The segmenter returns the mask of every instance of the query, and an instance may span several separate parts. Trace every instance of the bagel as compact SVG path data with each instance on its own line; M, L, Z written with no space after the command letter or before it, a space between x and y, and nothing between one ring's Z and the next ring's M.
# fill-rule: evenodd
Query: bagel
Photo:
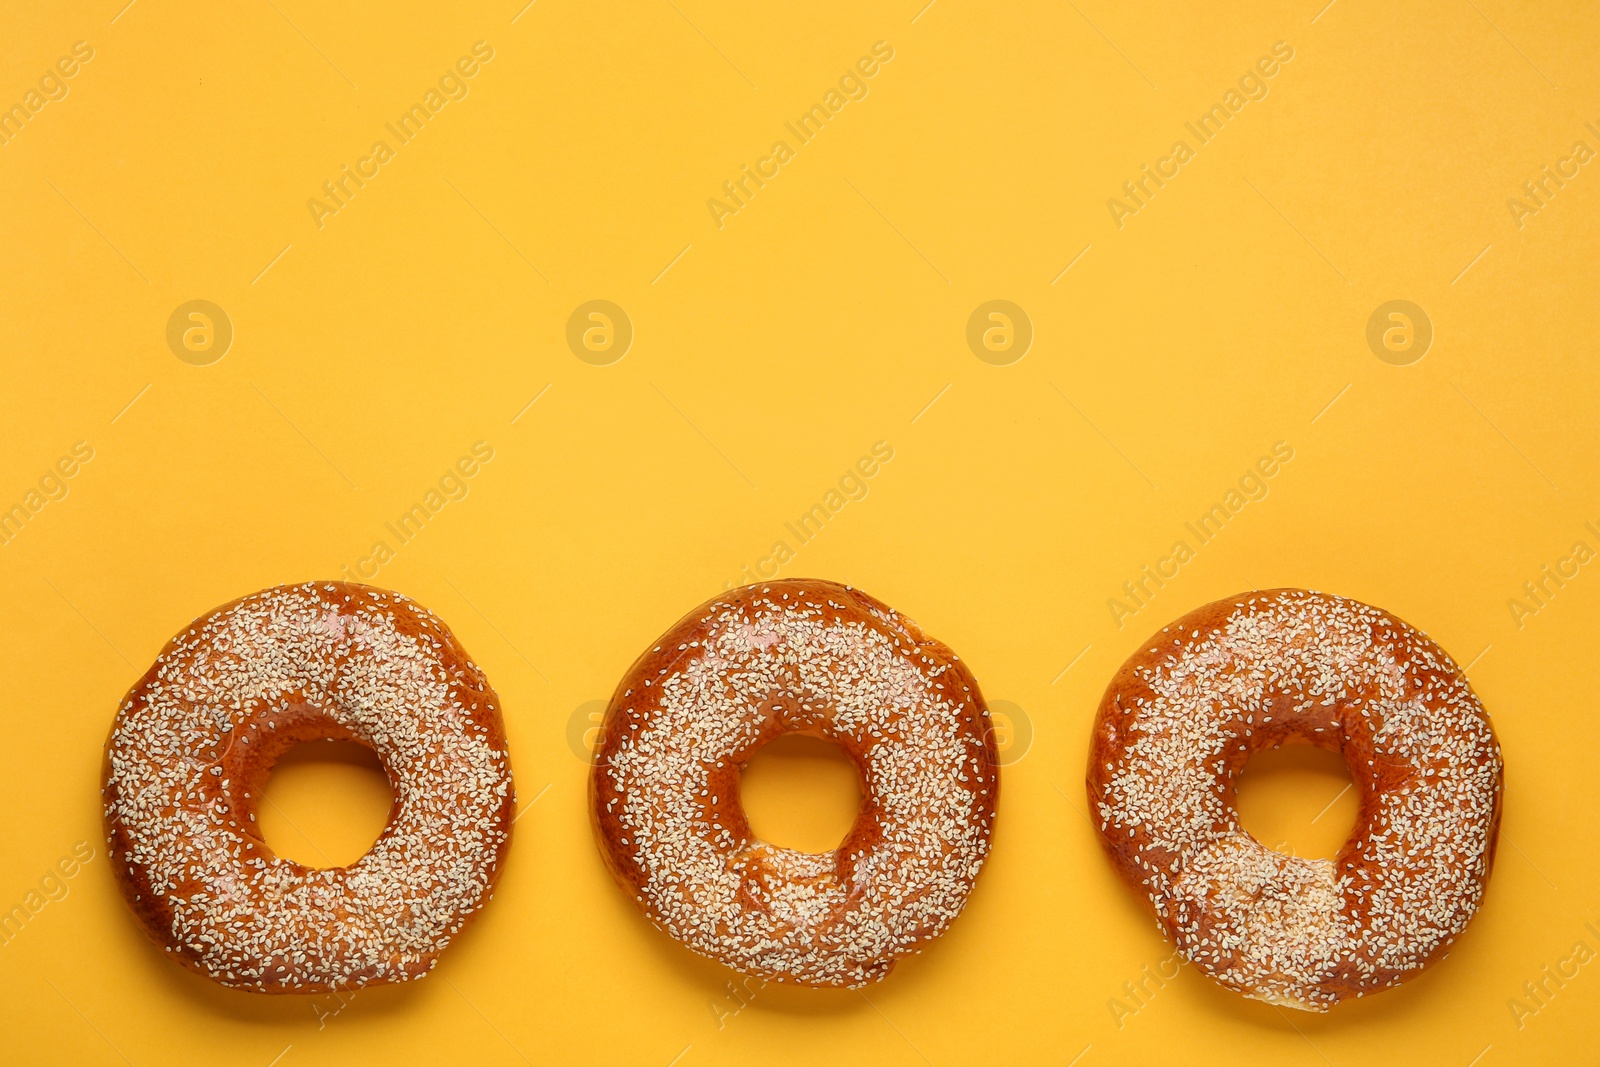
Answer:
M226 986L264 993L320 993L421 977L490 896L508 851L515 798L498 698L482 673L439 619L400 594L341 581L276 587L233 601L195 621L172 639L122 703L105 746L103 808L111 862L121 889L143 929L173 960ZM273 762L296 743L347 738L371 746L384 765L395 794L388 824L369 852L350 866L318 869L278 857L261 836L256 813Z
M886 605L851 587L816 580L783 580L732 590L689 613L632 665L612 698L602 724L591 776L591 808L602 857L620 885L653 923L694 951L749 975L798 985L860 987L883 978L898 960L939 936L960 913L989 852L999 784L996 747L978 683L952 651ZM839 848L819 855L785 848L755 838L739 799L740 771L765 743L794 731L834 740L853 762L863 782L864 806Z
M1271 1004L1318 1012L1406 981L1443 957L1481 905L1493 864L1501 811L1503 758L1488 716L1459 667L1435 643L1391 614L1351 600L1299 589L1276 589L1223 599L1187 614L1144 643L1111 680L1094 724L1086 779L1092 818L1110 862L1186 959L1220 984ZM1343 754L1361 807L1354 834L1332 860L1290 856L1267 848L1242 828L1234 802L1237 779L1255 751L1304 742Z

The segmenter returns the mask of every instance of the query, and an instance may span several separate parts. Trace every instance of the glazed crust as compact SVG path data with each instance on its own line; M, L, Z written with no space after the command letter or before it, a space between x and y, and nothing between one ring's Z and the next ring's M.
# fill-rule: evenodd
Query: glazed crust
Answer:
M1477 910L1492 867L1501 813L1502 757L1489 720L1456 664L1428 638L1385 611L1305 590L1281 589L1242 594L1196 609L1154 635L1116 672L1101 702L1089 750L1087 789L1101 843L1113 866L1187 958L1214 979L1255 999L1315 1011L1398 984L1440 959ZM1237 778L1254 752L1287 744L1311 744L1343 754L1361 802L1356 831L1334 860L1303 860L1270 851L1241 829L1235 803Z
M103 765L105 827L116 880L146 935L178 963L225 985L265 993L317 993L420 978L489 897L506 860L515 805L498 697L444 623L402 595L342 581L279 587L237 599L203 616L173 638L125 699L107 740ZM395 793L387 825L368 853L349 867L318 869L278 857L261 836L256 807L277 758L302 741L357 740L378 752Z
M631 666L610 702L597 742L591 784L591 812L602 857L618 882L653 923L705 956L769 980L805 985L857 987L882 978L897 960L940 934L961 908L987 853L998 794L998 764L989 717L976 681L954 653L905 617L856 589L823 580L784 580L733 590L688 613ZM864 788L863 810L837 851L805 854L756 840L739 799L739 774L760 746L789 731L833 739L856 765Z

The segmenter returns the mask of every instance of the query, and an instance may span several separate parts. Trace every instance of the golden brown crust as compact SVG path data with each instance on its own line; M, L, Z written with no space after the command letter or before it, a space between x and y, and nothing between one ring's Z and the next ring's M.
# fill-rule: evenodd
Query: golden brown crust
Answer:
M109 851L119 886L144 931L177 962L226 985L266 993L316 993L420 977L489 897L505 861L515 803L498 700L483 674L440 620L399 594L351 583L329 582L272 588L222 605L173 638L124 701L106 743L102 792ZM376 750L396 791L388 824L367 855L345 868L314 869L277 857L260 835L256 807L276 759L302 740L353 739ZM420 869L432 870L432 884L402 885Z
M1116 673L1101 703L1090 745L1087 788L1101 842L1114 867L1184 954L1220 983L1268 1002L1321 1012L1342 1000L1394 986L1439 959L1477 910L1492 866L1501 810L1502 760L1491 724L1458 667L1431 640L1393 616L1358 602L1302 590L1284 589L1243 594L1197 608L1150 638ZM1267 850L1241 829L1234 803L1236 778L1255 751L1303 742L1343 753L1361 801L1356 832L1333 861L1297 859Z
M960 910L987 853L998 790L997 758L989 718L976 681L954 653L879 601L844 585L814 580L785 580L732 590L686 615L630 667L607 709L591 774L591 814L605 864L650 920L696 951L751 974L796 984L859 986L883 977L897 959L939 934ZM739 799L739 773L757 749L780 734L797 731L829 737L845 751L860 771L865 795L862 812L837 851L819 856L778 848L754 838Z

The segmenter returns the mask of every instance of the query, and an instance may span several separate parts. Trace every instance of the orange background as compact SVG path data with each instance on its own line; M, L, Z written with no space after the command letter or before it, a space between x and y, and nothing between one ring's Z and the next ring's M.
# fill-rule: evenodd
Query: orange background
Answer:
M1591 1059L1600 1023L1600 918L1594 653L1600 572L1573 544L1600 550L1596 337L1600 177L1596 69L1600 24L1592 5L1469 2L1181 4L1152 15L1101 2L976 5L949 0L764 8L700 2L414 5L369 12L280 0L229 6L114 0L84 7L13 5L0 19L0 106L21 106L0 147L2 508L22 507L0 548L5 740L0 746L0 907L28 913L0 947L0 1020L18 1062L307 1064L323 1062L887 1063L1398 1062L1493 1065ZM277 582L360 575L418 598L453 626L502 694L523 812L498 898L427 981L335 1002L229 992L170 965L136 930L105 868L97 793L102 743L120 697L174 632L213 605ZM1319 1016L1286 1014L1161 967L1171 952L1103 862L1081 807L1087 727L1108 676L1144 636L1200 602L1277 584L1325 589L1378 604L1426 630L1464 665L1495 720L1508 761L1505 836L1485 907L1443 965L1399 990ZM1011 733L995 853L966 911L942 941L863 993L744 987L647 927L606 877L588 832L581 741L591 709L654 636L749 567L851 581L907 613L967 658ZM358 855L385 800L371 769L310 759L275 777L268 835L301 857ZM1339 767L1291 753L1250 772L1244 818L1264 841L1329 853L1353 811ZM849 791L804 751L758 775L776 834L827 836ZM589 300L610 300L632 325L626 352L569 348L568 318ZM1011 301L1032 325L1028 350L968 348L968 317L989 300ZM1428 350L1369 348L1368 318L1391 300L1412 301L1433 328ZM731 214L707 207L782 139L793 151ZM1223 532L1201 545L1185 527L1237 489ZM802 144L786 127L838 89L823 131ZM168 319L194 299L222 310L197 336ZM1281 440L1294 454L1258 487L1240 479ZM860 484L840 481L881 440L894 455ZM829 520L803 545L785 527L820 502ZM385 527L417 504L429 518L405 544ZM415 103L431 110L409 142L386 130ZM445 477L478 441L493 451L468 480ZM1170 574L1136 603L1123 588L1150 566ZM1220 103L1227 121L1203 143L1187 127ZM324 189L349 166L369 175L333 203ZM881 40L893 57L840 85Z

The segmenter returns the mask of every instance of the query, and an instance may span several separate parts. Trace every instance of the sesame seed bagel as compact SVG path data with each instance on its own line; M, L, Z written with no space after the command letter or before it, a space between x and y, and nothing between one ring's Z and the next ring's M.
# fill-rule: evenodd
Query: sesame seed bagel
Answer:
M591 779L591 806L602 855L614 875L651 921L696 952L752 976L802 985L856 988L883 978L898 959L940 935L960 912L988 853L998 791L997 757L987 710L974 678L954 653L887 606L851 587L816 580L784 580L732 590L689 613L636 661L620 684L604 718ZM837 851L812 855L755 839L740 801L740 772L760 746L789 731L815 734L835 741L856 765L863 784L863 810Z
M483 674L437 617L400 594L349 583L325 582L273 588L236 600L199 619L170 641L121 706L105 748L104 816L111 863L125 896L147 933L178 962L224 985L261 993L317 993L422 977L473 914L488 900L509 846L514 794L498 700ZM350 738L374 749L396 793L388 824L369 852L348 867L317 869L278 857L264 841L255 817L264 786L276 758L301 741Z
M1125 882L1148 903L1159 925L1187 959L1213 979L1254 999L1313 1012L1399 984L1440 958L1478 910L1492 867L1501 812L1502 757L1490 720L1456 663L1426 636L1386 612L1351 600L1296 588L1242 594L1198 608L1157 633L1119 670L1102 700L1091 740L1087 786L1102 845ZM1304 742L1344 754L1359 800L1358 826L1333 860L1299 858L1268 849L1242 829L1235 805L1236 781L1253 752Z

